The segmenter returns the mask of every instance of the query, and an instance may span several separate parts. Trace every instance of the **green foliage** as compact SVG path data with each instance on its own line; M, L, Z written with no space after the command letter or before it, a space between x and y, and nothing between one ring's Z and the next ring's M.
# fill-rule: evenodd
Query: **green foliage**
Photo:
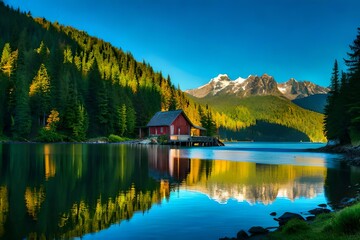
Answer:
M116 132L124 136L134 136L135 126L145 126L156 111L169 109L170 103L173 99L177 106L185 107L189 111L194 111L193 106L188 103L183 93L172 85L170 77L164 78L161 73L154 72L152 68L148 63L136 61L132 55L112 46L108 43L70 27L61 26L57 23L53 24L42 18L34 19L28 14L20 13L0 4L1 18L8 21L0 21L0 32L2 47L0 65L0 93L4 93L0 99L0 103L4 110L0 115L0 132L10 136L35 138L39 131L45 124L51 109L57 109L61 119L57 127L57 132L65 134L67 138L77 141L81 141L87 138L105 135ZM21 70L15 74L17 66Z
M216 125L211 111L208 107L207 104L205 109L204 109L201 107L199 107L200 122L202 127L206 128L206 135L209 136L215 136L217 131Z
M44 64L41 64L36 76L34 78L30 86L29 94L30 98L30 102L32 109L33 113L38 119L38 124L42 126L46 125L45 124L46 118L46 112L48 112L50 107L50 99L51 95L50 90L50 79L46 68Z
M358 96L360 89L360 28L358 28L358 34L352 45L350 47L351 52L348 53L349 59L344 60L349 72L341 74L341 79L339 84L339 73L337 63L335 60L331 81L331 91L327 100L327 104L325 110L325 115L324 129L328 139L337 140L342 144L347 144L352 143L356 145L359 144L360 136L360 100Z
M308 223L303 220L296 219L292 219L285 225L281 231L286 234L297 234L301 233L305 231L309 231L310 227Z
M360 238L360 203L346 208L338 212L318 215L315 220L309 223L303 222L305 221L293 220L289 221L280 231L276 231L269 234L269 238L275 240L279 239L296 240L306 239L325 240L355 240Z
M0 62L0 68L4 74L6 74L9 78L12 73L14 68L14 64L17 59L18 55L18 51L12 51L9 43L6 43L3 49Z
M356 204L358 205L353 206L350 208L346 208L340 211L336 216L332 224L335 231L339 234L344 234L349 235L356 234L360 234L360 204Z
M304 98L296 99L292 100L292 102L301 107L308 110L324 114L325 104L326 106L327 100L327 94L316 94Z
M215 111L221 112L225 116L231 116L234 123L228 120L224 121L218 121L217 118L223 118L219 115L215 113L215 122L218 122L220 127L230 130L236 131L253 125L258 121L262 121L276 124L295 129L306 134L313 142L324 142L326 139L323 133L323 114L317 113L303 109L293 103L287 99L275 96L255 96L244 98L239 98L235 96L217 96L200 99L193 99L200 104L207 104L212 107Z
M169 135L161 135L157 137L157 142L160 144L166 144L168 143L170 138Z
M88 119L86 111L83 105L78 105L76 115L77 113L77 117L75 122L71 125L72 129L73 136L76 140L81 141L85 139L86 138L86 134L88 127Z
M22 53L20 53L14 80L14 90L15 88L14 97L14 108L13 112L12 132L14 137L18 139L24 138L24 139L28 138L31 128L31 119L29 101L28 90L27 92L28 86L26 76L25 65Z
M308 136L304 133L299 131L292 128L286 127L282 125L266 122L259 120L253 125L240 129L236 132L222 128L219 129L219 133L222 138L228 140L251 141L257 141L278 142L309 142L310 140Z
M126 116L126 126L127 134L125 135L132 136L133 134L135 129L136 123L136 112L133 107L129 106L127 107Z
M41 128L37 137L36 136L36 141L43 142L60 142L64 141L64 136L59 133L58 133L55 131L48 129L44 127L45 128Z
M123 104L118 110L119 120L119 124L118 122L119 128L119 132L122 137L125 133L127 129L127 109L125 104Z
M110 134L108 138L109 142L122 142L130 140L130 138L126 138L118 136L119 135Z

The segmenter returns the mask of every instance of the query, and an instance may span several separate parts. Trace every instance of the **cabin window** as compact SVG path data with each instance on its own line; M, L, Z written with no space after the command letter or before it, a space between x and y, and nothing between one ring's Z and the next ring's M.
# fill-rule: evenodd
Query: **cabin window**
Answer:
M157 128L155 128L155 135L157 135Z
M178 130L178 135L181 135L181 132L179 127Z
M163 133L163 127L160 128L160 133Z

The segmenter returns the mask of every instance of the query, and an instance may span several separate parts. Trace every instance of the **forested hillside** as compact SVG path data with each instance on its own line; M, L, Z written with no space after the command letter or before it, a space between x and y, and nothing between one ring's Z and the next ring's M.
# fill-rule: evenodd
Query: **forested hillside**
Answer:
M318 126L322 116L300 111L301 115L294 106L288 107L288 111L278 111L275 103L268 109L265 104L263 111L248 112L250 108L241 103L230 111L205 102L194 101L173 85L169 76L164 77L161 72L155 72L149 63L136 61L131 53L125 52L100 39L92 37L84 32L39 18L34 19L30 14L9 8L0 1L0 138L9 138L24 141L30 140L51 142L52 141L83 141L90 138L113 134L125 137L137 137L138 129L145 126L154 113L161 110L183 109L194 124L208 128L207 135L216 135L218 128L234 131L250 126L257 120L263 120L294 128L308 135L312 141L323 141L322 126ZM261 99L253 98L247 101L257 100L262 107ZM308 115L313 116L315 120L309 120ZM270 116L265 114L270 109ZM234 101L228 106L234 106Z
M301 107L308 110L324 114L324 109L326 104L327 94L316 94L306 97L292 100L292 102Z
M0 93L0 135L20 140L61 141L81 141L87 138L112 134L123 136L136 136L135 128L145 126L154 113L161 110L183 109L194 123L200 125L201 114L212 117L210 109L203 109L187 99L182 91L174 87L169 76L165 77L159 72L155 72L147 62L137 62L132 55L112 46L111 44L90 36L86 33L73 28L63 26L58 23L51 23L44 19L35 19L29 14L22 13L18 10L11 9L0 2Z
M201 104L207 104L213 107L217 111L221 111L235 120L243 122L243 127L248 127L256 124L257 121L264 121L270 123L276 124L297 130L307 135L311 141L321 142L326 141L323 132L323 116L324 115L303 109L293 103L287 99L275 96L267 95L269 96L255 96L244 98L239 98L235 96L226 95L228 96L220 96L201 98L202 99L194 98L194 100Z

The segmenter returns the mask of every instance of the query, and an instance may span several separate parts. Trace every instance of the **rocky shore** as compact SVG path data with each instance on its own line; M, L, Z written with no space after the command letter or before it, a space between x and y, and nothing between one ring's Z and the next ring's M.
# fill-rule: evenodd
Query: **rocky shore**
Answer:
M344 145L327 145L323 147L318 149L312 149L308 151L318 152L335 153L341 154L345 154L344 155L343 161L348 164L354 166L360 166L360 146Z
M323 214L327 214L333 212L333 211L329 209L327 204L320 204L315 208L306 212L297 213L287 212L278 217L276 211L269 214L276 221L277 221L279 226L275 227L269 227L265 228L260 226L254 226L247 230L241 230L237 233L236 237L227 237L219 238L219 240L264 240L269 239L269 233L274 232L281 230L290 220L296 219L304 222L310 225L318 215ZM360 198L355 198L349 199L347 198L342 200L342 206L338 209L336 211L343 209L346 207L354 205L359 202Z

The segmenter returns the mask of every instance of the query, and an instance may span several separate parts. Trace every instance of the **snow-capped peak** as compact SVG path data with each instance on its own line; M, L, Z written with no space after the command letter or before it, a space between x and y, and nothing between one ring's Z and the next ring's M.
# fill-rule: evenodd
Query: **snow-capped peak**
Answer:
M244 82L245 81L247 80L241 77L239 77L235 80L234 81L235 83L240 84Z
M229 81L230 81L230 80L227 74L220 74L216 77L211 79L210 82L216 82L214 83L219 82L224 80Z

